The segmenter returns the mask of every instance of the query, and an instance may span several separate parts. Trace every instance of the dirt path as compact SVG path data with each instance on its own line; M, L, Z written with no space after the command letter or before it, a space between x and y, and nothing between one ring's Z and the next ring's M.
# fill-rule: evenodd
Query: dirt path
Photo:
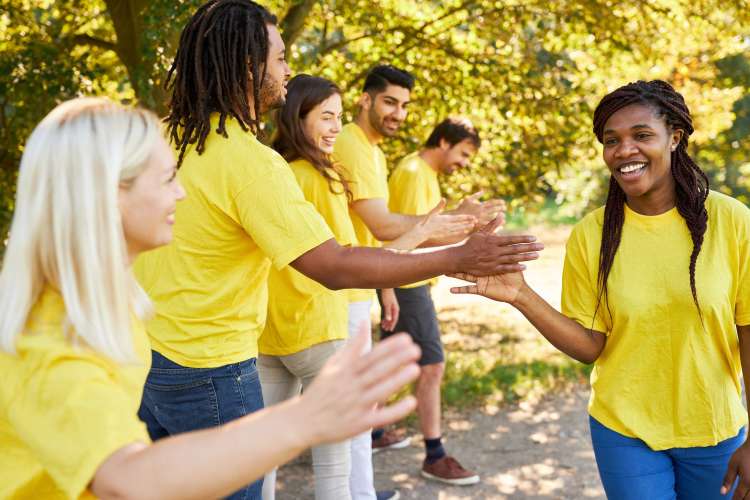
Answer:
M586 415L587 388L578 387L565 394L560 394L547 398L536 404L526 403L499 411L493 416L484 411L471 412L466 415L448 414L445 419L449 424L445 432L447 448L480 475L482 480L478 485L466 487L447 486L426 481L418 475L423 452L420 435L413 436L413 445L404 449L381 452L374 456L375 482L378 489L398 488L403 499L429 499L452 500L479 499L571 499L604 498L597 474L590 443ZM312 477L307 459L282 468L277 487L277 499L282 500L313 498Z
M412 446L401 450L391 450L374 455L375 482L378 489L398 488L403 498L453 500L476 499L570 499L605 498L597 474L589 437L586 407L588 386L580 384L563 393L551 394L539 400L531 399L517 405L497 407L489 404L482 408L446 413L443 418L445 440L448 451L482 476L480 484L468 487L452 487L425 481L419 475L423 452L422 435L413 434ZM508 335L516 337L517 349L553 349L539 339L539 335L518 312L508 306L470 295L451 295L449 289L458 281L444 278L432 292L443 330L443 339L448 353L470 345L489 353L491 344ZM553 305L559 306L564 245L569 228L539 231L539 237L547 246L539 260L528 266L525 279ZM280 469L277 487L277 499L284 500L313 498L312 475L308 456ZM461 331L455 325L486 325L494 322L502 327L481 337Z

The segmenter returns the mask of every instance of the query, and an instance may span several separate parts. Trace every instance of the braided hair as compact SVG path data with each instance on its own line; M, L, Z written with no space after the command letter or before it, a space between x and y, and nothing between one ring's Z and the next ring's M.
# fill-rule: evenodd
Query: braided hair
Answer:
M236 119L242 128L256 134L260 128L259 105L269 47L267 24L274 25L278 22L268 10L250 0L210 0L199 8L182 31L177 52L166 79L165 87L172 92L168 114L164 121L171 141L179 147L178 168L182 162L187 146L197 143L196 149L199 154L204 151L206 139L211 129L210 114L218 111L220 117L216 132L226 137L225 123L228 115ZM251 114L251 105L247 98L251 94L255 112Z
M639 81L623 86L604 97L594 111L593 132L602 144L605 125L611 116L620 109L633 104L642 104L650 107L658 117L664 119L669 130L682 129L683 133L678 145L671 154L671 173L675 182L677 210L685 221L690 233L693 245L689 263L689 277L692 296L702 322L702 316L697 295L695 277L696 262L702 245L708 218L705 203L709 190L708 177L687 153L688 137L694 130L689 110L682 96L669 84L661 80ZM595 316L603 297L607 304L607 282L621 238L624 218L625 193L611 175L604 216L598 273L598 294Z

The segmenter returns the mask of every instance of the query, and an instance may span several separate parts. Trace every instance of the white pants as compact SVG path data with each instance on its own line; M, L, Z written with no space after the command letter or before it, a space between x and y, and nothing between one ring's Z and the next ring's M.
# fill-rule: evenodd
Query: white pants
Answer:
M346 340L334 340L314 345L297 353L283 356L258 355L258 365L264 401L267 406L274 405L297 395L310 384L328 359L345 344ZM312 448L315 496L316 500L351 500L350 485L350 443L348 439L341 442L316 446ZM276 468L265 475L263 487L263 500L275 500Z
M351 439L351 469L350 484L352 500L376 500L374 485L371 444L372 446L371 430L367 431ZM364 301L362 302L354 302L349 304L349 321L348 326L350 339L358 333L362 322L367 322L368 351L371 347L371 321L370 312L373 301Z

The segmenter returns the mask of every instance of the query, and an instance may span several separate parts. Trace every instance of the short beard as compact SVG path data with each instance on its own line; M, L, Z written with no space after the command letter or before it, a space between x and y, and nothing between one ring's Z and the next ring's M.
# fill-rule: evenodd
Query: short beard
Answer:
M397 131L392 132L384 127L383 123L383 119L377 113L373 107L371 107L368 112L368 120L371 127L379 134L384 137L392 137L396 135Z
M276 85L271 79L265 78L259 91L259 99L261 104L260 109L262 114L268 111L282 107L285 103L285 98L282 90L283 88L283 84Z

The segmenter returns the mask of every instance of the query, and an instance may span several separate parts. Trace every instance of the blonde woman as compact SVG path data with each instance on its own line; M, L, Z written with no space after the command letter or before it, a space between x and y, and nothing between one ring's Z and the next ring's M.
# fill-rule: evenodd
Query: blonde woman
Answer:
M35 129L26 145L20 171L15 214L0 280L0 433L0 498L216 498L236 490L311 445L343 439L377 423L400 417L414 408L414 399L406 399L389 408L373 410L374 404L417 376L418 349L404 337L363 356L364 336L330 360L305 395L217 428L187 433L152 443L137 413L150 363L150 346L140 321L150 311L149 301L130 274L130 264L139 253L170 242L176 205L185 194L175 175L175 161L154 116L147 111L124 108L104 99L83 98L67 102L54 109Z

